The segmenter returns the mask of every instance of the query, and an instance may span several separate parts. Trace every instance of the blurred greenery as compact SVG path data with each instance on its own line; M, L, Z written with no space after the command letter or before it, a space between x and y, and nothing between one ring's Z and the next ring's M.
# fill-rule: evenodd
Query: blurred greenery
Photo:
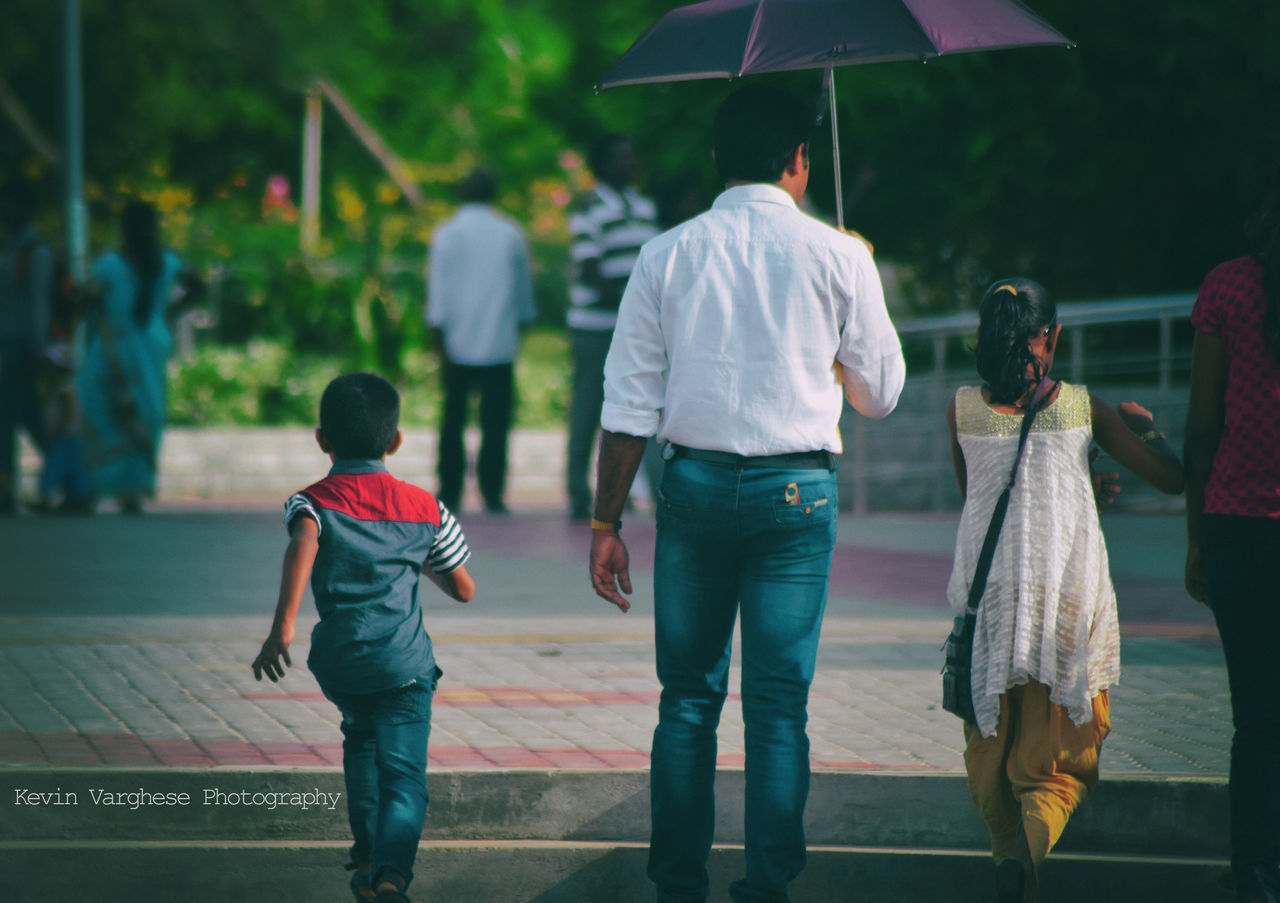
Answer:
M295 351L281 341L255 340L239 346L208 344L198 346L191 356L170 362L169 401L170 423L176 426L236 425L315 425L322 391L332 378L349 368L339 356ZM569 391L569 344L562 330L543 327L526 333L517 365L518 396L515 413L517 426L538 429L557 429L566 422ZM402 425L408 427L437 427L442 403L438 358L419 347L405 351L398 381L402 394Z
M213 292L196 356L175 366L174 417L187 420L292 418L316 371L375 366L424 395L423 275L430 232L454 210L453 186L476 162L485 161L502 179L500 205L526 227L533 250L540 323L559 328L567 295L566 206L592 180L582 161L591 140L607 129L635 137L649 190L691 174L708 201L717 190L708 150L709 116L730 87L718 81L630 87L594 94L592 84L647 26L675 3L665 0L384 0L226 0L216 5L153 0L82 0L87 190L94 252L115 244L115 215L132 197L148 198L163 211L167 240L211 281ZM1280 73L1272 45L1280 29L1280 4L1257 0L1136 0L1101 6L1062 0L1032 0L1036 11L1077 42L1077 49L1040 48L962 55L933 61L848 67L837 71L847 222L875 242L878 260L901 281L900 314L968 309L991 277L1026 272L1066 299L1191 291L1215 262L1247 251L1241 224L1257 204L1280 147ZM297 212L304 93L317 76L335 84L406 163L426 201L415 208L331 107L325 109L321 242L314 256L300 253ZM54 144L61 134L60 2L9 0L0 41L0 78ZM46 189L48 235L61 235L57 167L43 159L1 118L0 172L37 181ZM814 136L810 197L819 215L833 210L830 143L824 131ZM534 380L564 381L564 369L525 368L520 389L527 399L556 394ZM819 101L819 72L772 77ZM263 203L272 176L288 179L293 204Z

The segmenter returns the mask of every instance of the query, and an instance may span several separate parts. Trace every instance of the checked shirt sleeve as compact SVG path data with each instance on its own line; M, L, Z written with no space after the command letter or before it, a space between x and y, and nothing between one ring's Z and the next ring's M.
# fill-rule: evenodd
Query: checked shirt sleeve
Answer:
M443 504L439 504L440 518L440 526L426 557L426 565L436 574L448 574L467 562L471 554L470 550L460 526L452 514Z

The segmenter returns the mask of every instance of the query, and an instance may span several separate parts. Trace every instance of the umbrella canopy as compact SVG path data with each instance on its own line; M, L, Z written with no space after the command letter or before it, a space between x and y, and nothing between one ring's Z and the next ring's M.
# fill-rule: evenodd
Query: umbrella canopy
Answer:
M708 0L670 11L653 24L609 70L596 86L597 90L625 85L738 76L814 68L826 69L824 85L829 100L835 169L837 225L844 226L833 66L901 60L924 60L947 54L1042 45L1072 46L1076 45L1017 0Z
M1038 45L1074 46L1071 41L1017 0L708 0L669 11L644 33L598 82L597 89L633 84L711 78L732 78L752 74L898 60L922 60L947 54Z

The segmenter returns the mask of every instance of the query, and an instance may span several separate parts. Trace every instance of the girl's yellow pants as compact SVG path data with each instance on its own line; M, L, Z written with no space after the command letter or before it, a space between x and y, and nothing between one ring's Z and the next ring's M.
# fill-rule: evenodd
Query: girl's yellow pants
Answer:
M1033 863L1039 866L1057 841L1068 820L1099 780L1098 762L1102 743L1110 731L1109 696L1105 689L1092 700L1093 720L1077 728L1063 707L1050 702L1048 686L1034 682L1008 689L1002 696L996 736L984 739L974 724L964 724L966 747L964 756L970 794L990 831L995 859L1016 858L1015 849L1019 824L1023 824Z

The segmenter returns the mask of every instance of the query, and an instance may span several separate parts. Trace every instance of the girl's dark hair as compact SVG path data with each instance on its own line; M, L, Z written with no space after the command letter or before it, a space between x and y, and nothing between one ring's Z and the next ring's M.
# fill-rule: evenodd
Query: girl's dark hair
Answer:
M975 352L977 370L990 394L992 402L1000 404L1013 404L1026 392L1028 385L1027 367L1031 367L1037 381L1044 376L1028 345L1029 341L1056 322L1056 305L1048 291L1036 281L1023 278L1001 279L991 285L980 302L978 336Z
M125 207L122 216L123 248L122 255L133 271L137 282L136 294L132 313L135 324L142 328L151 318L156 300L156 284L163 266L163 253L159 242L158 221L154 208L145 202L132 202Z
M1267 198L1261 208L1247 224L1247 230L1254 247L1253 257L1262 268L1262 282L1267 298L1267 305L1263 320L1263 328L1265 340L1280 361L1280 166L1277 166Z

